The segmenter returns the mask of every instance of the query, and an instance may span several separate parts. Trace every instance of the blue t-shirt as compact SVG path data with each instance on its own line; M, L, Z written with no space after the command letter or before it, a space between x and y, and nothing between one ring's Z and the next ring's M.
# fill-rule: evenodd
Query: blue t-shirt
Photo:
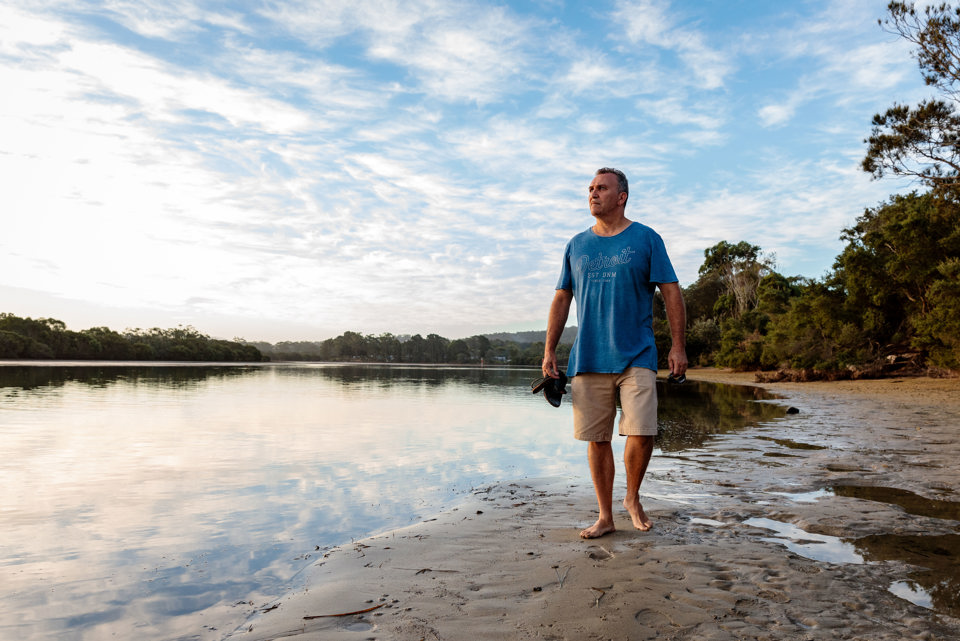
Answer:
M589 372L619 373L630 367L642 367L657 371L657 357L652 320L652 305L656 284L678 281L661 237L652 228L633 221L623 232L611 237L599 236L589 229L573 237L566 246L563 265L557 289L572 290L577 308L578 333L571 352L567 372L568 376Z

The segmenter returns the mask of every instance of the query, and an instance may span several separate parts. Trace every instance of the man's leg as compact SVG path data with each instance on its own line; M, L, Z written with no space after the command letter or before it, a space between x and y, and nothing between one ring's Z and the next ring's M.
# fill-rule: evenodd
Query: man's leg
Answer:
M652 522L646 514L639 499L639 490L654 449L655 436L628 436L625 444L624 459L627 482L627 493L623 503L630 515L634 526L640 531L649 531L652 527Z
M615 531L612 508L612 495L615 473L615 466L611 442L616 414L616 378L608 374L580 374L572 379L571 387L574 421L574 435L579 440L587 442L588 461L600 512L600 516L594 525L581 531L580 536L584 538L594 538Z
M602 536L615 530L612 508L612 496L615 473L615 466L611 441L606 441L588 443L588 461L598 503L600 514L599 518L594 525L580 532L580 537L588 539Z

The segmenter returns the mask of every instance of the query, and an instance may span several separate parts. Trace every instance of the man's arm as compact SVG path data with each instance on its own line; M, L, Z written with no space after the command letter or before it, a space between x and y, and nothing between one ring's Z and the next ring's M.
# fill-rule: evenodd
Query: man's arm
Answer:
M567 320L573 296L572 290L558 289L551 304L548 318L545 349L542 367L544 374L555 378L559 378L559 372L557 368L556 348L558 344Z
M679 376L685 373L688 363L685 348L685 334L686 318L685 305L679 283L660 283L659 288L664 300L666 313L671 332L672 344L668 359L670 370L674 375Z

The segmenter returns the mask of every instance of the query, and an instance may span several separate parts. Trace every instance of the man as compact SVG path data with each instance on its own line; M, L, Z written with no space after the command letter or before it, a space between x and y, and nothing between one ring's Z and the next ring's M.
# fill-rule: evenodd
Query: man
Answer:
M579 533L582 538L596 538L615 531L612 502L615 467L611 443L618 396L622 407L618 433L626 437L624 457L628 489L623 504L637 530L647 531L653 526L639 499L639 489L653 450L657 426L656 372L657 359L652 320L652 304L656 286L663 296L673 341L668 360L671 373L679 377L686 371L685 332L686 315L681 289L660 236L648 227L625 217L628 188L627 178L619 169L603 168L598 170L589 188L589 207L596 224L572 238L566 247L562 271L550 309L542 370L545 375L558 378L556 349L573 300L577 301L578 334L570 355L566 376L571 377L575 438L588 442L588 461L600 512L597 522Z

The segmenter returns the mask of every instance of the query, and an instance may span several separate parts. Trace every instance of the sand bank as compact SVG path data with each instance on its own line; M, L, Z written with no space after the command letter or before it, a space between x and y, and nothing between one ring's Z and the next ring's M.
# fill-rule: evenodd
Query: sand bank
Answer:
M426 522L330 550L303 575L303 587L272 603L259 604L258 613L227 637L235 641L278 639L398 640L557 639L960 639L960 572L957 568L960 484L955 462L960 451L960 380L912 380L761 385L801 412L710 441L702 449L655 457L643 486L645 508L654 520L654 529L644 534L633 529L625 511L619 514L616 533L591 541L580 540L576 533L595 519L596 509L585 467L569 478L526 480L479 489L465 503ZM699 369L689 378L752 385L752 376Z

